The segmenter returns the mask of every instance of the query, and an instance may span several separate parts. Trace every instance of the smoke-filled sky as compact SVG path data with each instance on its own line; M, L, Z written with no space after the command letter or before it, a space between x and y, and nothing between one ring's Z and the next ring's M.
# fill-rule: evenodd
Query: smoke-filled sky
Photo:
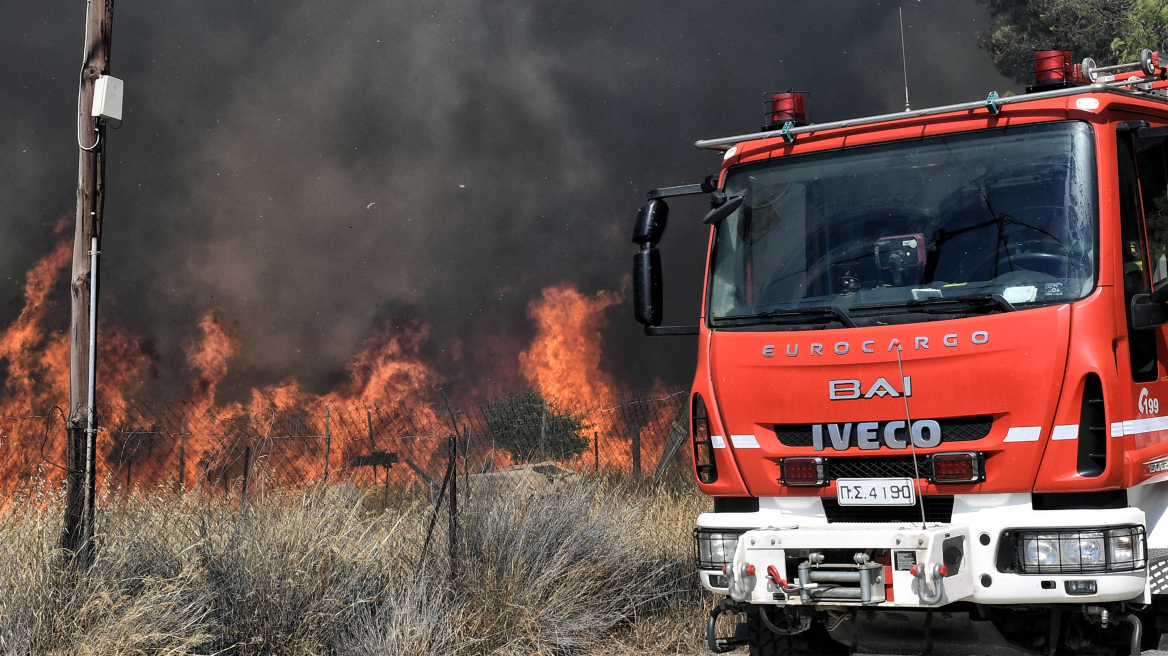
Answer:
M762 92L792 88L811 91L810 118L817 122L904 109L897 7L903 5L911 99L914 108L1021 90L995 71L975 36L990 27L984 7L974 0L832 1L393 0L206 0L197 3L119 0L115 6L111 74L126 80L125 121L108 135L108 190L102 252L101 312L151 342L159 363L154 389L161 395L185 379L183 345L197 335L199 318L210 306L240 333L242 347L225 387L228 394L295 375L312 390L335 385L349 356L384 325L428 324L427 358L462 392L517 371L516 356L534 333L526 306L547 285L571 282L587 293L622 289L635 248L629 241L632 219L649 188L697 182L717 169L720 155L692 148L695 139L756 131L763 121ZM74 210L77 157L74 124L85 2L42 0L7 5L0 26L0 289L0 323L20 311L24 273L52 244L51 223ZM689 383L697 350L692 338L646 338L632 321L628 298L609 309L603 344L606 366L626 388ZM662 248L666 278L666 323L696 323L707 234L700 224L705 199L676 200ZM67 289L61 281L56 322L67 330Z

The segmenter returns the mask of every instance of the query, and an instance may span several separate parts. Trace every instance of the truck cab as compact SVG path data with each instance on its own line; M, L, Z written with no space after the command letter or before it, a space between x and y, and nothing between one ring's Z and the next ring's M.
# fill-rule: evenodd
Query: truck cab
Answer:
M1102 68L1055 50L1059 67L1024 95L819 125L806 123L795 94L773 94L766 131L697 143L723 154L720 171L704 185L655 190L637 218L634 281L636 314L649 334L697 334L698 360L690 401L694 476L715 509L696 518L697 570L704 588L725 597L709 618L709 647L716 653L747 645L752 653L1126 654L1156 646L1168 628L1167 581L1157 574L1168 560L1168 354L1168 83L1157 53L1144 52L1139 63ZM710 193L710 231L702 312L697 327L660 327L660 242L671 194Z

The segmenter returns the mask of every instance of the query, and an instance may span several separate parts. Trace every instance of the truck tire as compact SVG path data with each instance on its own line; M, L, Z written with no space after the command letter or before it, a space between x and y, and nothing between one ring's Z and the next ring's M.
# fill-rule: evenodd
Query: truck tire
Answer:
M1143 619L1145 622L1142 648L1146 650L1151 649L1163 649L1168 648L1168 595L1152 594L1152 600L1150 618L1145 615ZM1147 622L1149 618L1153 622Z
M757 608L751 607L748 613L748 643L750 656L825 656L838 654L847 655L849 650L843 645L832 639L820 621L813 621L809 630L793 635L780 635L770 630L759 616Z

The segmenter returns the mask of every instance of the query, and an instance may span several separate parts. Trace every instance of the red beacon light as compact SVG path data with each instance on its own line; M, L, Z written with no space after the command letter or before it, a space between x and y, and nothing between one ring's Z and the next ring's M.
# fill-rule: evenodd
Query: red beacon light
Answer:
M1073 52L1069 50L1047 50L1034 53L1034 68L1035 81L1034 85L1027 88L1027 92L1044 91L1077 85L1079 76L1076 70L1077 67L1073 60Z
M806 113L806 102L808 93L788 91L786 92L770 92L765 95L766 117L766 125L763 126L763 130L780 130L788 123L792 123L792 127L799 127L807 124Z

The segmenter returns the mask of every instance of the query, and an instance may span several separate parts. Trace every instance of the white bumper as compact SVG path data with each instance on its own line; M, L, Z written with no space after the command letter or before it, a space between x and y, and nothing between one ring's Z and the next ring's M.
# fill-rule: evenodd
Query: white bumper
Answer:
M873 600L864 605L880 607L935 607L957 601L969 601L981 604L1013 604L1090 603L1130 600L1145 604L1149 598L1146 567L1132 572L1056 574L1023 574L998 570L997 555L1003 532L1014 529L1073 529L1125 525L1145 525L1144 513L1140 508L1035 511L1028 495L973 495L956 497L951 523L930 524L922 528L921 523L827 524L818 499L761 499L758 513L708 513L698 516L698 528L748 530L738 540L727 585L711 585L711 577L723 573L715 570L701 571L702 584L713 592L730 595L740 601L759 604L860 605L861 600L815 598L798 590L799 573L791 564L806 560L808 553L837 549L859 552L887 550L890 563L879 571L880 582ZM919 564L924 572L934 572L934 565L949 564L940 589L940 598L932 603L927 600L937 592L930 578L924 590L906 565L911 561ZM1065 581L1095 580L1095 594L1068 594ZM772 566L789 587L781 587L767 573ZM952 549L960 546L961 560L955 564ZM754 576L746 575L747 565L753 566Z

